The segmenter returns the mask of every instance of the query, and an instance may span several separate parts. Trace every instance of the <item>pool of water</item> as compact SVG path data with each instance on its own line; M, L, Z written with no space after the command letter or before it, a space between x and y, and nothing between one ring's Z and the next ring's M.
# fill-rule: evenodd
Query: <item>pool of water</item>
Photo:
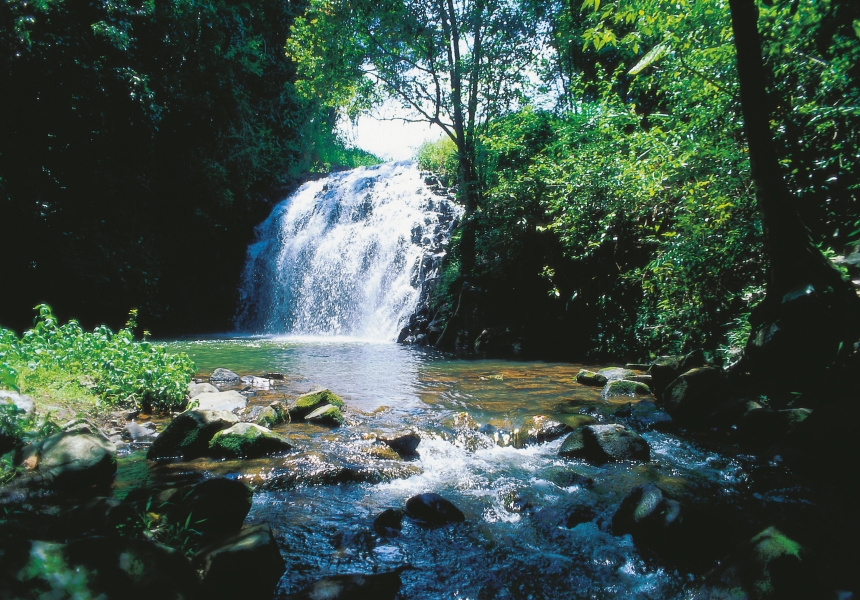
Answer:
M246 375L281 372L285 379L250 399L252 404L290 398L316 387L329 387L346 401L348 424L333 430L302 424L285 425L280 431L292 439L297 449L285 457L239 461L203 461L153 467L152 479L178 477L189 472L241 478L257 490L249 521L271 523L288 567L278 586L278 595L288 595L323 577L336 574L385 572L403 566L401 598L441 599L682 598L702 569L667 563L638 549L628 535L616 536L611 533L611 517L632 486L651 481L690 505L706 501L712 513L742 522L753 534L761 519L751 513L737 519L749 506L751 478L761 462L718 443L702 443L645 427L640 432L652 448L652 459L646 463L622 462L599 466L558 457L561 438L543 443L509 445L504 442L539 414L563 422L583 413L608 423L624 405L601 400L599 390L575 383L580 364L486 360L454 360L430 350L349 340L237 338L172 342L169 347L190 354L203 378L219 366ZM430 530L405 519L400 535L386 536L373 531L373 518L387 508L403 508L408 497L425 492L437 492L457 505L466 515L466 522ZM421 437L417 458L411 461L380 459L367 452L373 437L405 429L414 429ZM589 518L572 521L570 515L585 510ZM768 509L759 501L758 513Z

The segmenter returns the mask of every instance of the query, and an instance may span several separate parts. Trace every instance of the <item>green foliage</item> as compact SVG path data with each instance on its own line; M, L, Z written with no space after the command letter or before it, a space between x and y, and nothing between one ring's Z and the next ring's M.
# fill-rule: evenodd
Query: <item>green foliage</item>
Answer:
M22 390L27 391L28 387L53 379L81 382L91 387L103 402L166 411L182 406L194 368L193 362L185 355L169 353L164 347L144 340L135 342L133 330L136 325L136 311L131 311L127 326L115 333L105 326L99 326L90 333L85 332L74 319L61 326L48 305L37 306L39 313L34 327L23 334L20 339L4 329L0 338L0 357L18 369Z
M436 141L426 141L417 149L415 159L420 170L430 172L440 177L442 185L451 186L456 182L458 167L457 146L450 138L442 138Z

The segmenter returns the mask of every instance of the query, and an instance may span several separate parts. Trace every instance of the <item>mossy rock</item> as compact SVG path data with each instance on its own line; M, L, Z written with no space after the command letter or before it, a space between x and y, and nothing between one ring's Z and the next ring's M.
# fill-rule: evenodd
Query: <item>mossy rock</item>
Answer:
M581 384L598 387L603 386L608 382L607 377L598 373L584 369L581 369L576 376L576 381Z
M182 413L173 419L155 440L147 453L147 458L151 459L180 457L186 459L207 455L210 440L217 432L230 427L238 422L238 418L230 412L215 410L194 410Z
M235 458L244 457L259 457L292 449L292 445L284 437L256 424L248 423L238 423L230 428L217 432L209 443L210 454L217 457Z
M283 403L275 401L265 408L263 410L256 419L256 424L262 427L270 428L291 422L290 414Z
M650 388L645 384L640 382L624 379L610 380L602 390L601 397L605 399L622 396L627 397L645 396L651 393Z
M342 399L328 389L312 392L299 396L289 408L289 414L292 420L301 420L318 409L324 406L329 405L339 408L344 408L344 403Z
M338 407L333 405L328 404L318 408L309 414L305 416L305 421L321 425L337 427L341 425L345 422L345 418Z
M598 420L594 417L586 414L577 413L575 414L566 414L556 415L557 419L568 426L573 430L589 425L596 424Z

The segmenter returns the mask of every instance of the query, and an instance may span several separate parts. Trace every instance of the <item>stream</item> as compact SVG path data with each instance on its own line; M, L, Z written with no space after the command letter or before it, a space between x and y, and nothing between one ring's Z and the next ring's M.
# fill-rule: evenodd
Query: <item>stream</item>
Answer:
M688 505L698 507L716 523L730 523L730 541L736 543L772 523L790 529L799 511L814 512L819 503L813 491L788 482L779 458L747 456L720 438L691 439L634 422L651 448L651 461L593 464L557 455L562 439L511 444L511 436L537 414L565 423L589 415L602 422L621 422L629 403L600 399L600 389L575 383L578 369L596 365L490 360L453 360L428 349L336 339L238 337L230 339L171 342L170 348L190 354L203 377L220 366L246 376L278 371L285 379L249 379L239 387L250 395L248 414L276 399L286 400L317 387L328 387L345 400L347 425L333 429L298 422L276 428L296 446L288 455L261 459L151 463L146 476L153 483L221 476L241 479L255 488L254 504L246 522L271 524L288 567L276 592L284 597L323 577L336 574L384 572L406 566L399 598L446 599L515 598L681 598L706 567L715 563L723 549L707 550L714 540L699 539L700 548L689 548L691 556L705 554L705 562L665 561L635 546L629 535L612 535L611 518L626 494L637 484L653 483ZM439 528L424 528L405 517L401 533L387 536L374 531L373 518L387 508L403 508L408 497L435 491L463 510L467 521ZM413 461L373 455L373 437L408 429L422 437ZM136 463L143 455L134 452L123 460Z

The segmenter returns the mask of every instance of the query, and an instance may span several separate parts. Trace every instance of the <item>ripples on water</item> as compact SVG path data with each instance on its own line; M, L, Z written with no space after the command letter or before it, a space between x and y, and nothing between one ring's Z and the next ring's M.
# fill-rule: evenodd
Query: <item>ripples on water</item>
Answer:
M203 375L220 366L245 374L284 372L283 392L288 398L320 385L339 393L354 412L351 425L332 431L294 424L284 429L301 450L286 458L197 465L210 474L244 478L258 488L250 521L272 523L288 566L278 593L289 594L324 576L341 573L383 572L407 564L415 568L403 572L402 598L443 599L520 598L671 598L680 596L689 575L662 567L636 551L629 536L612 536L608 525L623 496L637 483L652 482L683 495L693 489L731 498L745 481L748 466L743 459L703 449L666 433L644 432L652 450L652 461L646 465L623 463L597 467L556 456L561 440L522 448L498 447L487 435L454 427L454 416L465 411L477 422L510 432L538 413L559 419L559 406L583 406L582 410L609 420L598 390L576 384L573 379L582 365L488 360L452 361L435 352L390 344L372 344L343 340L241 338L173 343L172 347L190 354ZM403 507L410 496L431 490L457 504L467 516L466 523L426 530L405 519L401 535L386 538L373 532L372 519L387 507ZM412 427L420 432L419 458L413 462L383 461L403 477L366 478L366 435ZM294 470L325 471L329 460L354 466L352 470L303 480ZM594 517L572 527L565 527L566 515L577 506L587 506Z

